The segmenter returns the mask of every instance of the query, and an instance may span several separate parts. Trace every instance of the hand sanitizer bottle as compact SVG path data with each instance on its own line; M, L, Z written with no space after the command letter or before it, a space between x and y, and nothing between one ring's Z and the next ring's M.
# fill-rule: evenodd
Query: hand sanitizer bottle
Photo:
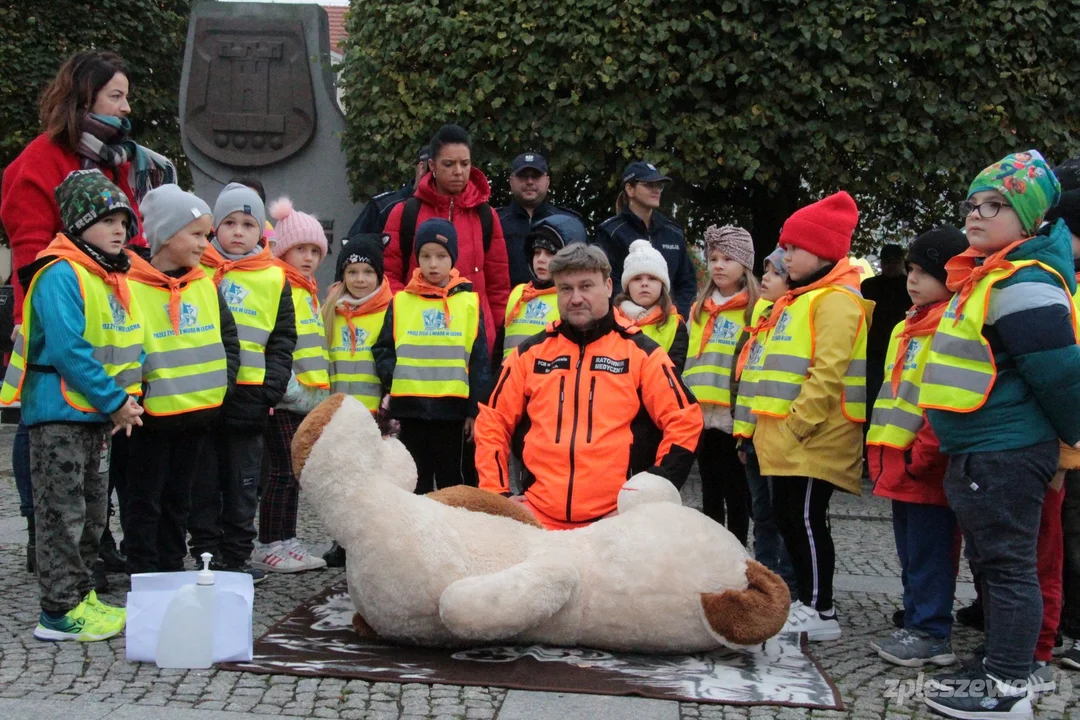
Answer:
M195 669L210 668L213 663L213 627L215 592L214 573L208 568L212 557L210 553L202 553L203 568L197 574L196 583L181 588L169 605L164 616L158 639L156 662L159 667Z

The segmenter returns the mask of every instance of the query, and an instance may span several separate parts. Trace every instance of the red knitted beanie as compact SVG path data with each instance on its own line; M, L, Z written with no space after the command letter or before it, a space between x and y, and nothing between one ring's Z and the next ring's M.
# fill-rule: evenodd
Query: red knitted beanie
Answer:
M858 221L858 211L855 201L847 192L841 191L817 202L802 208L791 215L782 227L779 244L784 247L791 246L801 248L825 260L836 262L847 256L851 247L851 238Z

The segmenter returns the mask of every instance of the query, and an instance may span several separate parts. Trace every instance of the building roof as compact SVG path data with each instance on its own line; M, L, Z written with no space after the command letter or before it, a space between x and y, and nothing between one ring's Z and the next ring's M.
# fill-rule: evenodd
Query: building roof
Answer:
M343 54L342 44L346 36L345 21L345 16L349 8L346 6L332 6L322 5L329 18L329 35L331 51L340 55Z

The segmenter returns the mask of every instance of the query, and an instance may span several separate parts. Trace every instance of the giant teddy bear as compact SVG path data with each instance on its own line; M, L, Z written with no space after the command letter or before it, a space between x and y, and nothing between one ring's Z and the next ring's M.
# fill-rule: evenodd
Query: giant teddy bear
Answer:
M306 417L293 439L293 464L301 486L334 537L347 549L347 578L358 629L395 642L426 646L462 646L495 643L535 643L640 652L692 652L757 645L780 632L789 612L789 590L780 578L753 560L730 532L698 511L682 506L676 489L664 479L644 473L631 479L620 493L618 514L572 531L548 531L513 517L519 505L486 491L471 490L491 501L483 513L413 494L417 472L408 451L395 439L383 439L370 413L355 399L335 394Z

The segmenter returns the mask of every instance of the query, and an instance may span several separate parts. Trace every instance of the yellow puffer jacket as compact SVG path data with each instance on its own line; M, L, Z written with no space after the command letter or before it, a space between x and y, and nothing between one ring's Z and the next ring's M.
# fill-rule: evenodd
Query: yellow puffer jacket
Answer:
M869 324L874 303L861 298L857 300L847 293L833 292L825 295L815 302L812 317L816 334L814 355L809 373L786 419L759 415L753 440L763 476L805 476L825 480L846 491L861 494L863 425L846 419L841 409L840 399L844 385L843 381L861 321Z

